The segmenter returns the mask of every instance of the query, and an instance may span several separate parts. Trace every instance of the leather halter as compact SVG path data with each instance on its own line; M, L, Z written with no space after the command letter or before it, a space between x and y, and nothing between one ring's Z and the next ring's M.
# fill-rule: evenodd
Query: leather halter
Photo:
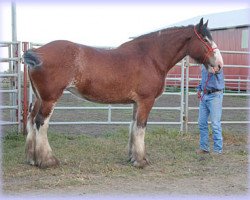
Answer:
M213 48L207 44L204 40L199 34L197 31L195 25L194 27L194 31L197 36L204 45L205 43L206 48L207 46L208 51L204 57L204 58L202 62L204 65L204 63L207 59L208 58L208 54L212 52L216 49L217 49L217 47Z

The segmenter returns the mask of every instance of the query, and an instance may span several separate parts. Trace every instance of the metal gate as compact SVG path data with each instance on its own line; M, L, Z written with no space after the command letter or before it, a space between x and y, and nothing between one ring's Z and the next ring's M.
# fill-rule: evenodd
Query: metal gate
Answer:
M0 42L0 45L2 53L6 57L0 58L1 70L0 76L1 84L0 94L2 98L2 105L0 105L0 109L3 116L0 122L0 125L17 125L19 133L21 130L21 113L22 111L21 92L22 91L21 84L21 42Z

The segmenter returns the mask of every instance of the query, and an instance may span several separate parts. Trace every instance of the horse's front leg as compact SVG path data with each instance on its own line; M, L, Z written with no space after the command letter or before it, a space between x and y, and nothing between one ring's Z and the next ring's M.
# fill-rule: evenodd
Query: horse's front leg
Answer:
M136 102L134 105L133 103L133 114L132 121L130 125L129 134L129 145L128 143L129 149L129 161L131 161L132 155L133 138L134 127L136 122L136 117L137 109L138 107Z
M154 99L146 100L138 102L138 106L135 119L137 121L133 121L131 125L130 135L129 140L129 152L130 160L135 167L142 168L148 164L148 160L146 158L145 142L144 142L146 126L149 113L154 103Z

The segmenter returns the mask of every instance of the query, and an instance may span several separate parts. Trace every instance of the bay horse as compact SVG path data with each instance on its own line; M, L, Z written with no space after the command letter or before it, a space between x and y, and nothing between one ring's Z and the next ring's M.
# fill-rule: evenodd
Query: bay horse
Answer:
M164 90L166 76L168 72L175 64L188 55L200 63L205 65L207 70L213 73L218 73L223 66L223 60L219 50L216 45L207 26L208 21L203 25L203 17L198 24L180 27L174 27L165 29L140 36L123 44L116 48L107 50L74 43L67 41L54 41L35 49L31 49L25 52L23 56L25 62L28 66L28 71L30 80L36 99L32 110L28 117L27 128L26 146L25 150L26 156L26 160L29 164L44 168L56 166L60 163L53 153L48 141L47 134L49 121L56 103L65 89L80 97L90 101L108 104L133 104L133 116L129 136L129 159L133 166L142 168L148 164L146 156L144 139L148 116L156 98L160 96Z

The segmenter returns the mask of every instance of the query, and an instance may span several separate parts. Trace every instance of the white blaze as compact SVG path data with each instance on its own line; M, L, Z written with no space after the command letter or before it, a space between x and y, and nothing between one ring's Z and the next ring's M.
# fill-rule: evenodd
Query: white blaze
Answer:
M216 58L215 64L218 65L222 66L221 67L222 69L224 62L223 64L223 59L221 55L220 51L217 46L215 42L212 42L212 48L215 50L213 50L215 58Z

